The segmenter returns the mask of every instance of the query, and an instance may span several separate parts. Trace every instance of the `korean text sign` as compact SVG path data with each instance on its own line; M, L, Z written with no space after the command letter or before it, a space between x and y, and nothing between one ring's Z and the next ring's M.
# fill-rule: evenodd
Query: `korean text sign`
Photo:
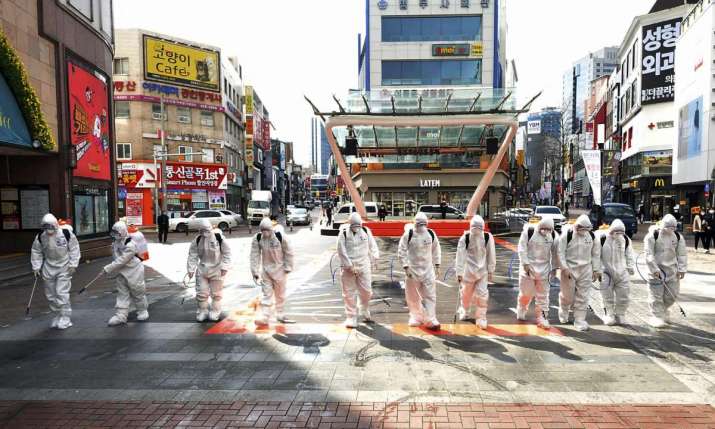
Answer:
M641 70L642 74L641 97L641 105L672 101L674 100L675 78L675 50L677 41L681 31L681 22L679 18L644 26L642 30L642 59Z
M76 151L77 165L73 176L111 181L111 141L109 131L108 100L108 90L106 82L101 75L91 72L72 62L68 62L69 109L71 120L71 141Z
M182 85L216 92L220 92L220 55L218 51L192 46L185 44L145 35L144 44L145 79Z

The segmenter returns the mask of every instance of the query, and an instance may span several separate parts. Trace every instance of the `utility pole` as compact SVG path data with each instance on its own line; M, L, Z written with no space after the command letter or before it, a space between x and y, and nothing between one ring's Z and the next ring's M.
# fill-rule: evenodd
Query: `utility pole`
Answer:
M162 212L165 212L167 208L167 200L166 167L166 161L167 157L163 155L161 166L161 173L162 195L161 206ZM165 137L164 122L165 117L164 104L164 99L163 94L160 94L160 112L161 116L160 121L160 135L162 151L165 154L169 153L166 147Z

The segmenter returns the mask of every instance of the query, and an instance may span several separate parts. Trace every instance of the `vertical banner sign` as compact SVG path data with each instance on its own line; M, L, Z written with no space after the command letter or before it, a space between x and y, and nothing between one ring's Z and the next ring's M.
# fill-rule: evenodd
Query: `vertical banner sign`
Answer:
M681 31L681 19L678 18L645 26L642 30L642 71L641 104L646 105L674 100L675 70L675 53L676 43Z
M126 220L127 224L141 226L142 222L143 194L141 193L127 193L126 202Z
M581 152L589 182L593 192L594 204L601 206L601 151L597 150L582 150Z
M86 70L74 63L68 62L69 109L71 120L71 141L76 150L77 165L73 176L111 181L110 150L112 150L109 132L108 103L108 90L106 82L103 76Z

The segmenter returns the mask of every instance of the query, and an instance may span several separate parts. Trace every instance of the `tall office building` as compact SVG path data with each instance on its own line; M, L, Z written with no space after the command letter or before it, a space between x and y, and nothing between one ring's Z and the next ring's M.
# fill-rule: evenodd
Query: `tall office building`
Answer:
M618 46L613 47L605 47L589 54L573 63L571 67L563 73L562 94L562 109L566 134L578 134L582 132L585 104L590 95L590 83L600 77L610 75L618 65Z

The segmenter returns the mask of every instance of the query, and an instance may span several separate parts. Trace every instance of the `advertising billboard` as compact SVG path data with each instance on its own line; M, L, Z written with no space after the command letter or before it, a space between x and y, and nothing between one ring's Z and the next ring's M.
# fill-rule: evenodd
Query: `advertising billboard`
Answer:
M69 60L67 64L67 72L69 100L69 108L71 123L71 143L76 150L77 166L73 173L75 177L79 177L110 181L111 177L111 152L112 148L109 130L109 104L108 89L105 78L97 72L90 71Z
M643 26L642 31L642 58L641 71L642 75L641 94L641 105L673 101L675 92L675 56L676 44L681 31L681 19L677 18L649 25Z
M143 35L143 42L145 79L150 80L180 85L216 92L220 92L220 51L199 47L148 35Z
M528 121L527 127L529 136L530 135L541 134L541 121L539 120L531 120L533 121Z
M711 173L715 167L714 147L711 142L715 141L715 127L710 126L713 113L712 104L715 100L715 94L712 90L712 65L715 58L715 36L712 30L715 19L715 9L710 2L704 9L700 16L690 16L688 25L678 43L676 50L678 61L676 65L677 80L674 106L678 113L676 117L677 141L674 145L672 174L673 184L682 184L710 180Z

